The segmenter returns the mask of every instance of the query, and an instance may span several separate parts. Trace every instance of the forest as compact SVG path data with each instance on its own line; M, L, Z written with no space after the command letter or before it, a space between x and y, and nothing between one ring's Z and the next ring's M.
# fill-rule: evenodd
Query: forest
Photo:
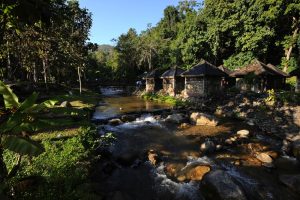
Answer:
M286 81L291 76L298 76L300 63L300 0L181 0L176 6L167 6L162 12L162 17L157 24L148 24L145 30L138 32L134 27L112 40L113 45L91 43L90 38L94 15L86 8L82 8L78 0L0 0L0 199L101 199L105 200L160 199L197 200L247 199L252 200L263 199L299 199L300 136L299 77L297 84ZM232 77L214 66L224 66L232 71L254 61L262 67L268 67L277 73L266 72L268 81L255 77L253 72L243 78L246 84L261 85L270 81L284 87L286 82L292 87L264 88L260 90L240 90L236 83L238 76ZM172 91L175 95L170 95L164 87L147 91L141 81L144 73L154 69L158 72L165 71L165 76L154 74L147 86L156 84L156 78L165 86L170 86L170 76L175 86L185 86ZM196 76L192 73L185 77L175 66L186 72L200 62L214 72L205 77L201 74ZM181 95L188 90L204 91L203 96ZM233 77L234 83L229 88L229 83ZM104 1L94 1L102 6Z
M300 23L300 4L298 0L269 0L265 1L259 0L225 0L207 0L203 1L182 1L176 6L169 6L165 8L163 17L156 25L148 24L148 28L139 34L133 27L114 40L115 46L108 51L100 48L96 51L90 54L90 67L87 71L92 76L95 69L99 74L93 74L100 77L104 77L103 74L111 73L110 78L124 82L128 80L133 80L140 74L155 68L167 69L176 65L185 69L187 69L196 64L202 59L206 60L217 66L222 65L230 69L235 69L249 63L252 59L256 58L266 63L271 63L279 67L284 71L289 72L298 66L300 61L299 53L300 43L299 31Z
M16 1L4 0L1 4L1 9L0 24L1 28L0 37L0 61L1 65L0 74L0 78L9 81L28 81L33 83L44 82L47 88L47 83L60 83L64 82L67 86L78 82L84 74L86 68L88 53L91 48L93 48L93 44L87 42L92 23L91 14L87 9L80 8L78 1L68 1L64 0L46 1L37 0L31 1Z
M54 1L19 1L18 5L5 1L1 6L2 14L0 19L1 31L0 43L1 47L0 55L1 66L0 77L9 81L18 80L34 82L75 84L82 79L86 82L97 80L104 83L110 80L114 80L121 84L131 80L136 80L141 73L154 68L161 68L165 69L175 65L187 69L198 63L200 59L204 59L218 66L222 64L232 70L248 63L255 58L276 65L288 72L297 67L299 63L300 34L299 27L300 22L299 15L300 5L297 0L270 0L266 1L256 0L215 1L211 0L199 1L182 1L176 6L168 6L164 11L163 18L155 25L149 24L147 29L138 34L134 28L114 39L115 46L106 45L106 48L97 48L97 44L88 43L90 29L92 24L91 13L86 9L80 8L78 2L74 1L58 0ZM111 76L104 76L107 72Z

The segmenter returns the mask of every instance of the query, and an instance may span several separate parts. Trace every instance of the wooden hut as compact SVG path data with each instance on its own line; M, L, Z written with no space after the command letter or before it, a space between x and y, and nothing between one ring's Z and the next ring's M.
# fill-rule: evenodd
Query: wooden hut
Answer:
M161 77L163 81L163 91L167 94L171 96L176 96L176 95L181 93L181 92L184 88L184 79L181 75L184 71L183 69L176 67L174 67L164 72L161 76Z
M296 76L297 79L296 80L295 90L296 92L300 92L300 68L298 68L296 69L291 72L290 71L290 76Z
M162 79L160 77L162 73L161 72L159 69L155 69L155 70L149 72L143 79L147 80L146 81L146 92L152 93L158 91L162 89Z
M227 74L227 76L222 78L222 84L221 82L222 87L226 89L231 88L235 86L236 82L235 78L230 76L230 75L233 71L227 68L223 65L220 65L218 68L223 71L223 72Z
M270 64L267 65L255 59L252 63L232 72L229 76L237 78L236 79L236 87L240 89L241 90L248 90L256 92L262 92L271 89L284 89L285 85L285 80L288 75L276 67L274 65Z
M221 81L222 83L222 77L226 77L228 75L210 63L204 60L203 59L200 63L188 70L182 73L182 75L185 79L185 85L184 96L187 97L204 97L212 94L216 94L222 90Z

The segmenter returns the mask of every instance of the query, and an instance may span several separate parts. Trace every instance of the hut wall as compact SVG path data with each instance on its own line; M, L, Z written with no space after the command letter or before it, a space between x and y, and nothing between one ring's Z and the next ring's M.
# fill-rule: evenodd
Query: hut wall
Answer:
M247 82L244 78L237 78L236 81L236 86L239 90L243 91L247 91L260 92L265 90L262 83L263 81L263 80L259 78L260 79L257 79L251 83Z
M146 79L146 92L147 92L151 93L155 91L155 83L154 79Z
M175 78L177 79L171 78L167 78L163 79L163 91L167 94L171 96L176 96L177 94L181 94L182 90L184 90L184 78L180 77Z
M182 94L180 93L184 90L185 84L185 79L182 77L177 77L175 80L175 95L178 94Z
M267 76L269 77L258 77L254 79L252 83L248 83L244 78L238 78L236 81L236 87L241 90L244 91L263 92L267 90L273 89L276 90L280 89L284 89L285 85L285 78L281 77L271 76Z
M219 94L222 90L223 89L221 84L222 80L222 78L218 77L206 77L205 80L205 84L206 94L209 95Z
M174 91L175 86L175 82L173 78L167 78L163 79L163 91L167 94L171 96L174 96L175 94L175 89Z
M202 97L204 96L216 94L222 90L221 85L221 78L217 77L187 77L185 83L185 97Z
M186 77L185 80L185 97L191 97L204 96L205 94L205 81L204 77Z

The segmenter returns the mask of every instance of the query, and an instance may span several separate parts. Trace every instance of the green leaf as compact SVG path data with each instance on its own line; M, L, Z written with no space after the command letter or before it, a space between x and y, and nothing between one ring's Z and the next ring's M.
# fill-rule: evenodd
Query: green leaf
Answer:
M26 115L23 114L19 112L15 112L17 113L12 114L7 121L6 121L0 125L1 132L3 133L10 132L14 129L21 125L21 124L26 116Z
M4 148L14 152L18 153L22 155L37 156L42 153L44 152L44 150L43 146L39 143L31 140L27 138L14 136L9 136L4 139L2 145Z
M5 85L1 80L0 83L0 94L2 94L4 99L5 107L5 108L9 109L7 108L13 108L13 107L17 108L19 107L19 103L18 98L7 85Z
M33 106L35 103L38 96L38 93L34 92L31 96L24 100L24 101L20 106L19 110L21 110L21 111L29 108Z
M43 105L48 108L51 108L59 101L55 100L48 100L41 103L41 105Z
M46 101L45 101L39 104L36 104L29 108L25 110L24 111L24 112L29 113L36 113L41 111L46 108L51 108L59 101L53 100L48 100Z

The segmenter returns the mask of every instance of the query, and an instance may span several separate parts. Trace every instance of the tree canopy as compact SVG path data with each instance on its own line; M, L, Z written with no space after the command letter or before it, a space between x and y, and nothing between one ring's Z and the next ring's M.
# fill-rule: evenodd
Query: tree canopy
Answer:
M186 0L179 2L178 6L169 6L165 9L163 18L158 22L156 26L149 25L147 29L138 34L132 29L115 40L117 44L113 52L107 56L107 61L105 65L107 69L111 68L118 71L126 77L137 77L137 74L155 68L168 68L176 65L186 69L197 63L203 58L216 65L222 64L231 69L235 69L249 63L255 58L267 63L271 63L280 67L288 72L297 67L300 63L299 48L300 41L299 26L300 4L298 0L210 0L199 1Z

